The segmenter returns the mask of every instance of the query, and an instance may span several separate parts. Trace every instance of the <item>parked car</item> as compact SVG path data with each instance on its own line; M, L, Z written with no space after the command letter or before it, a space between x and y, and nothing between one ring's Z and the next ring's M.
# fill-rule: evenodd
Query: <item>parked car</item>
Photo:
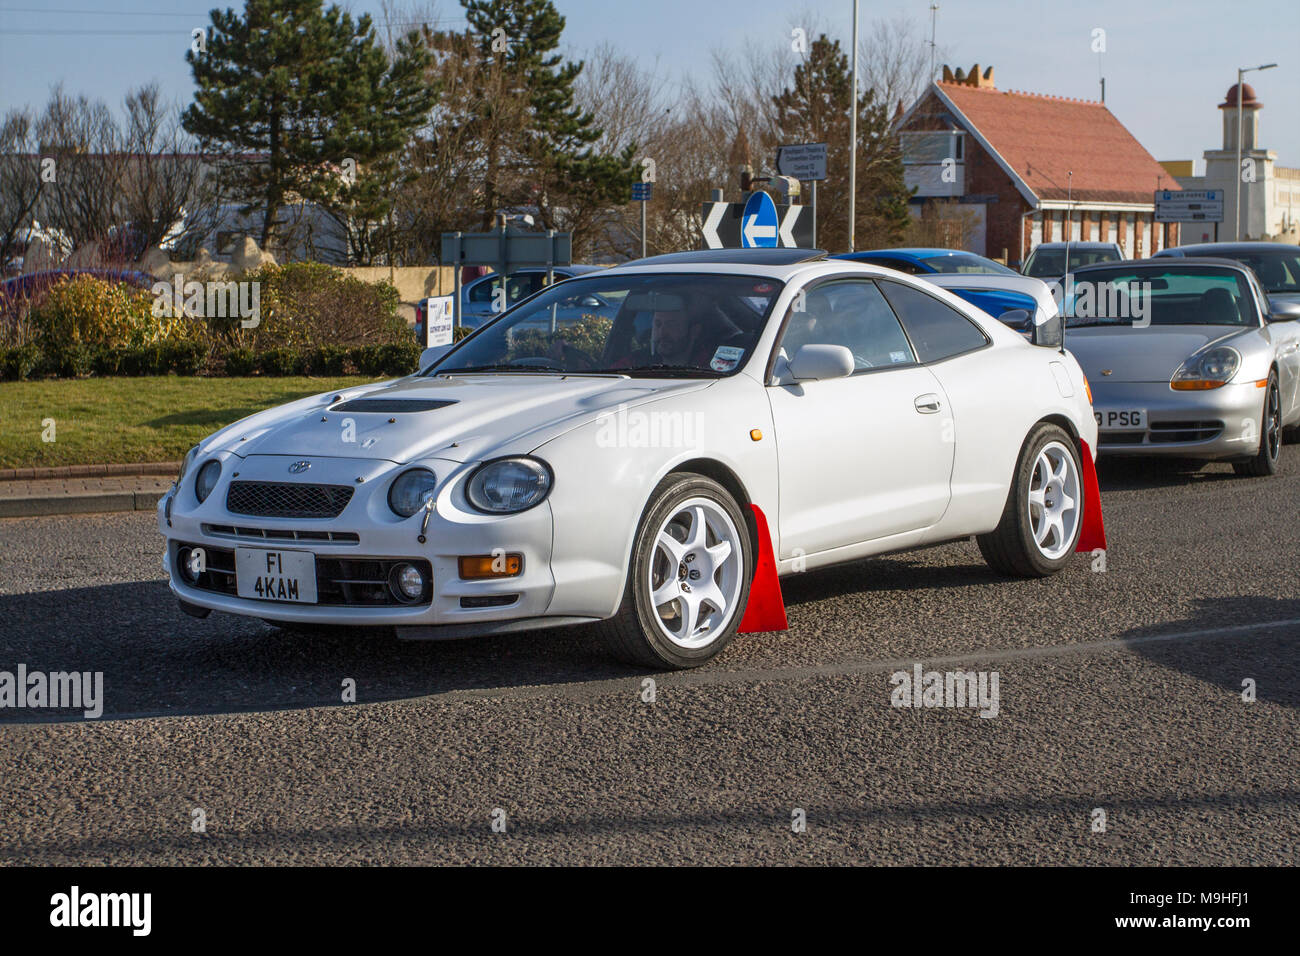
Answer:
M1027 335L1036 327L1055 319L1061 312L1051 288L1042 280L1015 274L928 274L920 277L965 299L1012 328Z
M1182 257L1214 257L1232 259L1251 268L1267 296L1275 306L1290 306L1300 309L1300 247L1279 243L1258 241L1254 242L1228 242L1192 244L1168 248L1156 253L1153 258Z
M982 274L1016 274L1014 270L995 261L966 251L940 248L892 248L839 254L831 257L883 266L912 275L922 275L944 273Z
M1159 257L1083 267L1073 276L1076 284L1065 304L1068 346L1089 376L1100 435L1100 455L1157 455L1231 461L1238 475L1269 475L1276 472L1283 433L1300 423L1300 325L1294 313L1271 312L1268 298L1249 268L1234 260L1218 258Z
M1048 281L1061 281L1067 273L1087 265L1126 259L1119 244L1108 242L1071 242L1045 242L1034 247L1021 270L1024 275ZM1069 256L1067 269L1066 254L1067 246Z
M1038 578L1058 572L1076 551L1105 546L1091 451L1097 432L1081 369L1060 347L1061 320L1036 329L1033 343L944 289L892 270L791 249L749 249L663 255L575 278L537 294L453 346L427 350L418 375L309 397L253 415L207 437L186 455L177 482L157 507L171 589L187 612L200 617L216 610L292 625L379 625L412 639L440 639L595 622L615 655L643 666L681 668L704 664L738 634L786 627L777 575L975 535L988 565L1002 573ZM546 329L551 307L578 294L619 304L610 326Z

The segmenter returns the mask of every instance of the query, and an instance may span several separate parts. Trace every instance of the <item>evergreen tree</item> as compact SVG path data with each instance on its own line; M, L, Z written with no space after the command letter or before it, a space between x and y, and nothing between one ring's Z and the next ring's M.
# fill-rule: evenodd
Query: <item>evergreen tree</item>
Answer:
M482 221L489 227L498 208L525 204L538 208L544 228L563 228L568 207L628 201L633 174L633 146L616 156L600 155L591 148L601 135L591 115L575 105L574 83L583 70L583 62L567 62L556 52L565 22L550 0L462 0L470 26L477 39L479 57L499 78L502 95L481 103L476 122L485 135ZM522 117L516 126L498 122L501 112Z
M275 238L279 211L297 197L333 204L367 219L382 218L391 199L375 178L396 168L392 160L430 111L437 95L425 79L429 51L414 33L399 42L392 63L377 41L369 15L355 19L335 5L323 10L323 0L247 0L244 12L213 10L202 48L187 55L198 90L183 119L186 130L200 139L206 150L224 153L225 174L231 177L248 211L261 210L263 224L260 243L265 247Z
M838 42L822 34L810 45L806 59L795 68L792 85L773 97L783 142L824 142L828 144L828 179L819 185L818 245L835 252L848 249L849 110L852 99L852 79L847 56ZM861 249L896 244L910 221L908 209L909 190L904 186L901 151L885 104L876 101L873 89L860 92L857 103L856 246Z

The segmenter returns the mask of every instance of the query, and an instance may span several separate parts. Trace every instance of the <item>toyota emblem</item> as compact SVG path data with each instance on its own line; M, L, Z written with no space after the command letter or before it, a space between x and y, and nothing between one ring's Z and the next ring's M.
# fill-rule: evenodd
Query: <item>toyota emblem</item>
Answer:
M311 462L306 460L300 460L291 464L288 469L289 473L294 474L300 474L311 468Z

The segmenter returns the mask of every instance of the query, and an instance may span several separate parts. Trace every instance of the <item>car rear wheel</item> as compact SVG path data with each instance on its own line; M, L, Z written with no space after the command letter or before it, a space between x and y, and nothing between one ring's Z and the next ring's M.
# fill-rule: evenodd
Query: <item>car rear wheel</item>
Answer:
M1255 477L1265 477L1277 474L1282 440L1282 434L1280 396L1276 372L1270 372L1264 402L1261 420L1259 449L1254 458L1244 462L1235 462L1233 466L1235 473L1240 476Z
M1041 422L1032 430L1022 446L1003 514L996 530L977 537L980 550L989 566L1000 573L1021 577L1043 577L1057 572L1067 563L1073 553L1082 526L1084 490L1077 449L1069 435L1059 426Z
M610 653L624 661L646 667L680 669L700 666L717 655L735 635L747 601L755 560L744 516L732 496L717 482L697 474L677 474L666 477L653 492L637 529L623 601L616 615L599 626Z

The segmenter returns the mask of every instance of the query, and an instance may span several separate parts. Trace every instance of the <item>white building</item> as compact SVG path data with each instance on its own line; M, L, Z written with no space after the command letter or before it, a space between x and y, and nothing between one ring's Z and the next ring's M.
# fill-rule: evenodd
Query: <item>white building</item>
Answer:
M1250 84L1243 84L1241 111L1241 240L1272 240L1298 244L1300 239L1300 170L1278 166L1276 152L1261 147L1259 117L1262 106ZM1236 239L1237 219L1236 203L1238 170L1237 160L1238 88L1233 84L1220 107L1223 124L1222 148L1205 150L1202 175L1194 175L1196 161L1188 160L1163 163L1183 188L1191 190L1218 189L1224 192L1224 219L1215 235L1213 224L1183 223L1182 240L1185 244L1206 241L1232 241Z

